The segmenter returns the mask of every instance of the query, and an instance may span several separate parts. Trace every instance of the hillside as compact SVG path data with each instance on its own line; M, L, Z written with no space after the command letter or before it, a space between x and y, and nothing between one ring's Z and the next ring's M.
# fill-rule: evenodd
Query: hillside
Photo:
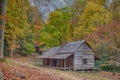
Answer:
M19 64L11 63L1 63L0 61L0 66L1 64L0 69L1 71L4 75L4 80L72 80L70 79L69 79L64 76L59 76L58 74L54 74L50 72L47 72L41 69L37 69L30 67L24 65L24 66Z
M24 62L25 61L25 57L21 58L18 59L22 59L20 60L19 60L20 62L9 59L7 59L7 62L0 62L0 70L4 75L4 80L119 80L120 78L120 74L116 73L118 74L115 76L111 76L113 75L109 72L83 72L75 71L77 72L69 71L65 71L54 69L42 67L39 67L33 66L29 64L26 64L29 62ZM23 58L24 60L22 63L22 60Z
M120 4L120 0L0 0L0 80L120 80ZM38 62L42 64L43 61L43 66L35 65L36 58L39 59L44 59ZM84 71L58 70L54 68L58 68L78 70L82 70ZM100 68L101 70L100 72L92 71L92 70ZM42 57L39 55L44 55L44 53L48 53L47 57ZM60 48L55 49L56 45ZM51 66L55 69L49 68L47 68ZM49 53L48 51L52 48L53 48ZM84 40L84 43L79 42ZM96 56L99 60L95 59ZM4 58L6 60L3 62ZM61 48L61 52L59 52L60 50Z

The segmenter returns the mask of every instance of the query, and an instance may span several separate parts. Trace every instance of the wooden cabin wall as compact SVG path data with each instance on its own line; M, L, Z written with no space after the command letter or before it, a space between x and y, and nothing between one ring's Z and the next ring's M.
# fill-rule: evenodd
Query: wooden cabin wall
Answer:
M74 70L78 70L87 69L93 69L94 67L94 53L90 47L85 43L83 44L82 44L80 48L75 52L74 57ZM87 59L87 64L83 64L83 59Z
M71 68L73 68L74 62L74 55L69 56L66 60L66 67Z
M43 59L43 66L50 66L50 59Z
M46 60L44 58L43 60L43 66L47 65L46 64Z
M53 67L57 67L57 59L51 59L51 66Z
M83 52L88 51L86 52L90 51L88 52L93 52L91 48L85 43L83 43L79 49L76 51L81 52Z
M87 55L75 56L74 59L75 57L74 62L74 70L78 70L87 69L93 69L94 67L94 55L92 53L91 55ZM87 64L83 64L83 59L87 59Z
M64 59L58 59L58 67L64 67Z

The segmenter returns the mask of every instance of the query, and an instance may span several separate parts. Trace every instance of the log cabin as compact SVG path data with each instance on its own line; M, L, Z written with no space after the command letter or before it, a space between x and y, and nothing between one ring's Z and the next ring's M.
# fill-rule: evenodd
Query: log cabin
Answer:
M64 69L82 70L94 69L95 61L96 59L95 54L93 50L90 46L86 41L78 41L74 42L70 42L64 45L65 46L60 46L54 47L50 49L44 54L36 58L38 59L42 59L42 66L46 66L55 68Z

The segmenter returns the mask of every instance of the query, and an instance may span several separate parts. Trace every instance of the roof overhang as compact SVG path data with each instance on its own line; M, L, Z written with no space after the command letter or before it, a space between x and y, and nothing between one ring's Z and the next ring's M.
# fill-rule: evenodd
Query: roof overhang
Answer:
M56 54L54 55L43 55L35 58L40 59L65 59L74 54Z

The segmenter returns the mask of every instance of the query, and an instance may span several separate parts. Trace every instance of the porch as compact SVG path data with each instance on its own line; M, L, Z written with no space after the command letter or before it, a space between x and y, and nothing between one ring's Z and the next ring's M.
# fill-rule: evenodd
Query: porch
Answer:
M51 58L37 58L37 59L40 59L42 63L41 66L44 66L44 67L51 67L51 68L64 69L65 71L66 69L73 69L73 65L74 65L74 56L69 54L69 56L66 56L66 57L61 56L61 57L59 56L59 57L51 57ZM62 54L63 55L63 54ZM64 56L65 56L65 55Z

